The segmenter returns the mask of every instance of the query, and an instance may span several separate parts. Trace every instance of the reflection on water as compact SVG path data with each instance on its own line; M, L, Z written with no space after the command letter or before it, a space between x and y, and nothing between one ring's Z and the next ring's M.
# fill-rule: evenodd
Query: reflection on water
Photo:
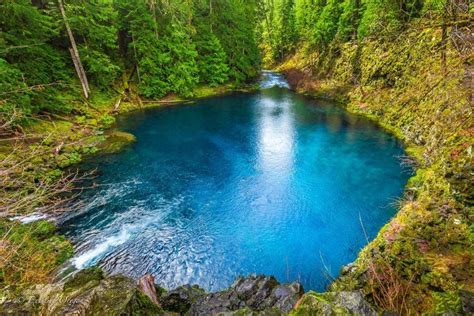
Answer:
M359 219L363 221L366 232L371 239L393 214L392 202L401 194L408 175L402 171L396 156L404 153L397 141L364 119L350 114L331 104L307 99L289 92L282 76L265 71L262 91L252 94L239 94L199 101L195 104L153 109L120 117L119 127L136 135L138 141L120 154L104 156L91 166L98 167L100 187L85 194L84 201L87 205L78 216L67 219L60 229L75 243L76 254L71 263L80 269L97 263L110 273L123 273L137 278L146 273L152 273L161 285L170 288L186 283L196 283L209 290L227 288L236 276L252 273L274 274L282 282L299 279L306 289L322 290L328 283L327 273L336 276L341 266L354 260L358 252L366 243Z

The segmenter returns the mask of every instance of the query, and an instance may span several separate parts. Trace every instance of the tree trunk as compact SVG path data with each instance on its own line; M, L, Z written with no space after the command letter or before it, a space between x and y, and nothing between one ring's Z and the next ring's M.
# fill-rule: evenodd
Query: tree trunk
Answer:
M72 48L69 49L74 66L82 87L83 93L85 98L88 99L90 90L86 74L83 67L76 44L74 37L69 24L67 18L63 4L62 0L58 0L59 8L67 31L68 37Z

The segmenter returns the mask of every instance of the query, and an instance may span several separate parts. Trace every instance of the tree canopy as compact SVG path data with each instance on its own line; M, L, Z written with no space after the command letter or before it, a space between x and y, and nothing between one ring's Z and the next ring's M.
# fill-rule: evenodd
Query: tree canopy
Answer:
M209 0L61 0L4 0L0 5L0 104L0 115L3 122L8 120L18 124L31 115L42 111L65 112L74 110L71 100L79 100L81 96L80 84L86 78L93 94L116 90L123 80L128 81L143 98L159 98L171 93L190 97L198 84L217 85L230 82L242 84L256 77L259 73L260 56L255 35L257 2L253 1ZM62 4L64 11L59 10Z

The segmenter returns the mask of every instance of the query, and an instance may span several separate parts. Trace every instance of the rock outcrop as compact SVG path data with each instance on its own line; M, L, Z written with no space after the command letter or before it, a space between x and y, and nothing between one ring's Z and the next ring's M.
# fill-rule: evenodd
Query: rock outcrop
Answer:
M357 291L344 291L340 292L332 292L320 293L310 292L305 294L295 307L295 315L325 315L329 316L334 315L353 315L376 316L378 315L377 311L365 300L361 292Z
M105 277L100 269L92 268L80 271L65 283L38 285L34 288L24 291L21 295L11 302L6 302L0 306L0 315L6 314L19 315L114 315L130 315L134 314L147 315L158 315L162 313L162 309L151 301L137 286L135 281L127 277L119 275Z
M238 278L230 288L226 290L206 295L198 299L191 307L188 313L191 315L215 315L221 313L229 314L241 312L245 314L252 312L260 312L282 314L288 313L302 296L304 292L302 286L297 282L287 285L281 285L274 277L270 276L259 275L242 278Z
M303 294L303 287L297 282L286 285L280 284L274 277L261 275L238 278L230 288L219 292L207 293L196 285L184 285L170 291L165 290L154 284L154 278L150 275L146 275L137 282L130 278L121 275L105 276L99 268L90 268L79 272L65 282L38 286L34 288L26 290L14 300L1 302L0 315L6 314L43 315L257 315L283 315L291 311Z

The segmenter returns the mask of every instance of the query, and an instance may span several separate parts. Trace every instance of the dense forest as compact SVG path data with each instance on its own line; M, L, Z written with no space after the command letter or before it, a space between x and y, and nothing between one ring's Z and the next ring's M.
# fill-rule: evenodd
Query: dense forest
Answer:
M362 251L353 265L344 270L325 293L306 293L298 304L295 315L349 313L336 294L357 291L380 312L386 311L400 315L419 314L468 313L474 299L472 267L474 180L473 144L474 8L470 0L1 0L0 5L0 285L0 296L11 298L30 285L52 282L55 270L74 254L70 242L56 232L55 225L42 220L26 225L5 218L34 212L55 213L66 212L75 207L74 198L82 192L75 187L89 177L71 167L96 151L115 152L122 147L107 142L132 142L134 136L119 132L107 133L116 113L172 100L181 101L212 93L254 87L262 69L274 69L285 74L293 90L315 97L336 100L348 111L368 117L397 136L405 144L408 155L401 161L417 170L406 186L404 199L396 202L399 212Z
M9 0L1 2L0 11L0 43L1 61L2 121L17 124L29 116L46 111L57 112L69 112L73 110L70 100L80 97L79 92L87 99L102 91L123 91L124 84L132 83L135 92L146 98L159 98L171 93L190 97L194 87L201 84L218 85L229 81L242 83L258 76L259 54L255 40L255 3L251 1L128 1L45 1Z

